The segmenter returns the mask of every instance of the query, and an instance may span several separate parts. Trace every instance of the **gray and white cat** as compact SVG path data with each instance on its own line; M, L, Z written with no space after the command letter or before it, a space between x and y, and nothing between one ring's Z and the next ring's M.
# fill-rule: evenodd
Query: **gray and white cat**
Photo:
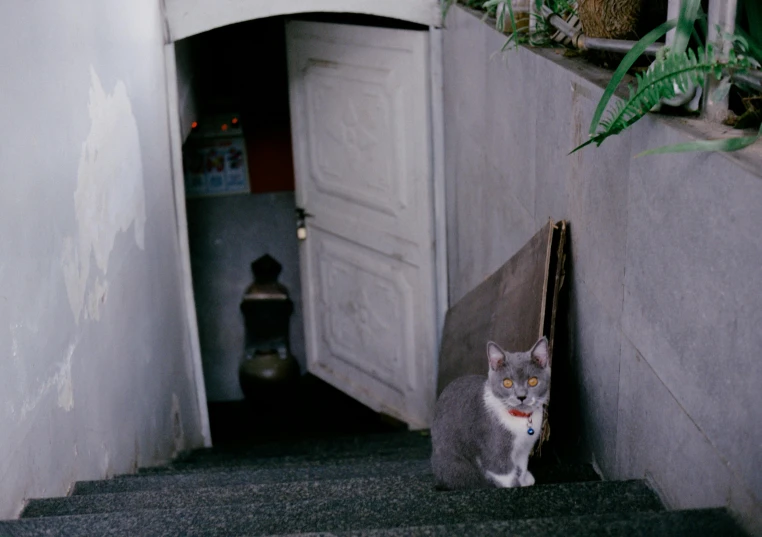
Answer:
M543 406L549 398L550 371L547 340L543 336L528 352L510 354L491 341L487 345L489 371L487 377L476 375L460 377L447 386L437 402L431 433L433 448L432 467L437 487L451 489L529 486L534 484L534 478L527 468L530 451L541 434L543 423Z

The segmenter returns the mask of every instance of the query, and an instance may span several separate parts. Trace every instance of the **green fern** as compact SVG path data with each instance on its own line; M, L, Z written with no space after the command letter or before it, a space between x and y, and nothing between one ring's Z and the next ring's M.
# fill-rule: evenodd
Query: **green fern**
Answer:
M663 99L673 99L679 92L683 93L689 91L692 86L703 86L707 74L718 72L719 62L714 58L710 47L708 55L700 50L696 53L690 49L683 53L667 53L655 61L646 73L636 75L636 86L629 85L629 96L627 100L621 101L609 110L605 119L600 122L601 129L587 141L574 149L572 153L592 143L598 146L607 138L618 134L639 120Z

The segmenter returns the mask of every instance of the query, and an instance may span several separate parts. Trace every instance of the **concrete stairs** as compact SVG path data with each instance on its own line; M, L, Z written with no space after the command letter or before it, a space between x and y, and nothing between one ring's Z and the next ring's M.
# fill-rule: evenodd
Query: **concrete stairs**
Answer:
M18 520L0 522L0 537L49 535L53 536L349 536L591 536L600 535L687 536L740 536L745 534L724 509L667 511L645 481L601 481L588 465L562 464L548 456L531 467L538 484L527 488L456 491L435 491L429 464L430 440L424 433L399 432L290 442L271 442L260 446L195 451L167 466L102 481L78 482L69 497L31 500Z

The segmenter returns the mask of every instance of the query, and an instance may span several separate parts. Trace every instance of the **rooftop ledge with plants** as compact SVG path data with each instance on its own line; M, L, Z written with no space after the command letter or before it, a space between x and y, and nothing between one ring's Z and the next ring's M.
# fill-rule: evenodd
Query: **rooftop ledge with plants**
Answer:
M589 127L589 138L570 152L575 152L592 145L599 146L609 137L620 134L648 114L699 119L680 122L695 127L688 129L696 139L689 142L650 149L638 155L699 151L733 152L754 145L753 169L762 161L762 12L762 0L709 0L707 13L702 9L701 0L441 0L445 27L448 11L456 2L470 9L483 12L483 17L507 36L503 51L522 46L551 48L568 57L575 57L612 71ZM668 13L677 15L668 19Z

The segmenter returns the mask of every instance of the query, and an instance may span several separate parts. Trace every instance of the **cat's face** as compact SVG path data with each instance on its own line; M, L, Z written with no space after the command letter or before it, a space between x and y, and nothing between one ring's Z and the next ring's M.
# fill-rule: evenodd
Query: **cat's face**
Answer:
M508 408L514 408L523 412L533 411L546 403L549 395L550 373L547 339L543 337L529 351L521 353L507 353L495 343L489 341L487 348L489 363L488 383L494 395Z

